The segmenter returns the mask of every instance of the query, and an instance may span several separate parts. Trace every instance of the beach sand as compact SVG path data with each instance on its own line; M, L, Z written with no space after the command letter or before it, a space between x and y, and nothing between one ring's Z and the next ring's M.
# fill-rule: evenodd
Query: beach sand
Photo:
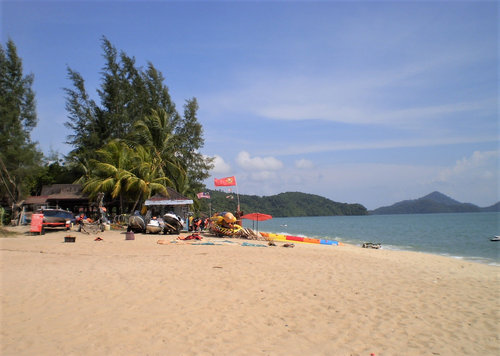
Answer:
M72 231L51 231L42 236L28 236L29 227L15 227L19 235L0 238L1 355L372 355L500 355L499 303L500 299L499 267L421 253L368 249L352 246L335 246L296 244L294 248L284 248L280 242L274 247L241 246L245 242L265 245L266 242L206 237L200 242L212 241L216 245L195 245L182 242L170 243L177 235L151 235L135 234L135 240L126 240L124 231L106 231L97 235L88 235ZM76 243L64 243L64 236L76 236Z

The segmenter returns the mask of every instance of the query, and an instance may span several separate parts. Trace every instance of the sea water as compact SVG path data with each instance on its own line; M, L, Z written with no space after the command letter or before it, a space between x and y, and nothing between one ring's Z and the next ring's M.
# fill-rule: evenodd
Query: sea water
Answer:
M500 242L493 242L489 240L496 235L500 235L500 213L496 212L486 213L412 214L352 216L337 216L274 218L266 221L254 222L247 220L242 221L244 226L262 231L334 240L359 245L365 242L382 243L382 248L389 249L415 251L442 255L496 265L500 265Z

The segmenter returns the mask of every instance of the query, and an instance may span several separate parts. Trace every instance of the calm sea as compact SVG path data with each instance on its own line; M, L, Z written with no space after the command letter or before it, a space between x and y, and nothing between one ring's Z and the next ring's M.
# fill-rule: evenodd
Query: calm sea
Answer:
M500 234L500 212L486 213L414 214L394 215L342 216L314 217L275 218L258 223L258 230L262 231L336 240L352 244L360 245L364 242L372 242L381 243L384 249L404 250L422 252L460 258L488 264L500 265L500 242L491 242L490 238ZM244 220L243 225L250 228L256 228L256 222Z

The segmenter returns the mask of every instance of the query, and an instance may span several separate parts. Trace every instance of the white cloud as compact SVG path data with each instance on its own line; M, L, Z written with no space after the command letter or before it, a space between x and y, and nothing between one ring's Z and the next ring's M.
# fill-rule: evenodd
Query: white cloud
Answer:
M500 200L500 187L499 180L500 176L499 163L499 155L498 151L475 151L468 157L464 157L456 162L453 166L444 168L435 176L431 183L435 185L436 189L445 193L462 202L469 202L483 207L492 205Z
M214 167L211 172L214 174L225 174L230 172L231 168L229 164L225 162L223 158L219 155L215 155L215 158L213 162L214 163Z
M245 151L241 151L237 156L236 160L239 166L246 170L256 170L260 171L273 170L277 170L283 168L283 163L279 160L275 158L270 156L266 157L251 157L249 153Z
M272 195L289 191L297 191L320 195L339 202L360 203L370 209L392 204L402 200L418 198L437 190L459 201L472 203L484 207L496 203L499 199L499 187L498 152L492 151L481 152L477 151L447 167L430 165L359 163L355 164L315 165L313 169L302 169L312 163L304 159L297 161L294 167L285 167L280 170L244 170L236 173L241 194Z
M278 171L253 172L247 175L238 176L240 187L240 192L244 194L271 195L289 191L298 191L323 196L335 201L362 204L371 209L390 204L400 200L419 197L436 190L428 185L429 177L437 175L437 168L419 166L388 164L339 164L339 165L316 167L312 169L288 168Z
M343 83L323 85L313 81L306 83L303 89L291 93L290 85L284 84L283 87L273 88L273 83L258 89L264 99L260 99L258 103L246 109L260 116L278 120L320 120L353 124L375 124L405 127L417 125L421 127L433 123L432 119L447 117L451 115L472 114L476 116L493 115L496 109L496 98L473 100L466 102L448 101L445 97L442 103L432 104L432 98L425 98L403 106L393 99L384 97L393 95L391 88L365 88L361 86L350 91ZM412 91L408 90L408 96L414 95ZM245 97L252 96L245 92ZM365 103L361 107L360 102ZM377 99L377 95L382 97Z
M305 159L301 159L296 161L295 162L295 167L299 169L310 169L314 167L314 163L312 161Z
M480 180L489 180L495 177L498 172L498 160L499 156L497 151L488 151L484 152L476 151L469 157L464 157L460 160L458 160L454 166L450 168L447 168L441 171L438 176L437 181L442 182L452 182L456 180L466 181L470 181L471 183L478 184Z
M260 171L256 172L252 172L250 175L251 179L255 181L262 182L268 182L274 180L279 180L279 177L276 172L264 171Z
M366 141L359 142L355 141L344 142L342 141L334 142L318 143L303 145L295 147L287 147L286 149L273 151L274 155L293 155L309 153L315 153L339 151L364 150L387 149L391 149L409 147L423 147L469 143L478 143L493 142L497 140L494 133L489 136L470 136L440 137L431 137L411 139L390 139L370 142Z
M240 71L248 74L237 78L236 89L206 95L206 104L219 112L242 112L278 120L320 120L359 124L377 124L403 126L410 124L428 125L434 118L472 112L474 116L495 115L497 98L489 94L466 101L441 93L439 102L433 94L436 89L436 81L442 86L450 85L447 80L435 77L449 67L451 56L447 53L443 53L432 61L427 57L423 58L391 68L375 68L371 71L366 71L345 76L333 69L326 69L320 73L310 73L306 75L297 75L263 68L247 69ZM457 71L469 64L477 60L461 53L454 53L460 58ZM398 101L404 92L406 97L416 98L410 101Z

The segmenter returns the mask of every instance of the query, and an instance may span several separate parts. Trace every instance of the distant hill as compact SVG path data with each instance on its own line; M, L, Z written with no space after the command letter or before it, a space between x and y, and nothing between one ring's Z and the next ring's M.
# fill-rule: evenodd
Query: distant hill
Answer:
M450 213L473 212L500 211L500 202L487 208L482 208L470 203L461 203L439 192L435 191L421 198L413 200L406 200L398 202L390 206L381 207L369 212L372 214L412 214L435 213Z
M297 192L287 192L271 196L239 195L241 209L244 213L259 212L269 214L275 217L321 216L342 215L367 215L367 210L362 204L352 204L336 202L326 198L316 195ZM208 190L211 196L211 200L205 199L201 199L201 211L208 212L210 202L212 212L219 211L236 211L237 205L237 198L236 194L229 194L225 192L216 190Z
M500 202L497 203L489 207L480 208L481 211L484 212L500 212Z

